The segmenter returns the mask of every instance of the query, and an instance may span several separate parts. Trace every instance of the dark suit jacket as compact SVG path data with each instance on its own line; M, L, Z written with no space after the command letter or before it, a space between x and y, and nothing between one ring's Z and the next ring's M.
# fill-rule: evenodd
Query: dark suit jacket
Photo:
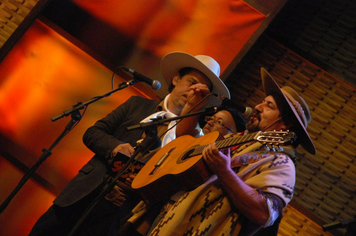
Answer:
M83 137L83 141L86 146L96 154L86 165L85 164L76 176L71 180L54 201L54 204L63 207L71 205L78 201L86 196L99 186L105 179L105 175L109 166L107 157L109 157L112 150L118 145L124 143L129 143L133 146L135 146L137 141L142 137L143 131L139 129L130 131L127 131L126 128L133 125L139 124L141 120L154 113L157 107L160 102L136 96L133 96L124 103L109 114L104 118L96 122L94 126L90 127L85 133Z

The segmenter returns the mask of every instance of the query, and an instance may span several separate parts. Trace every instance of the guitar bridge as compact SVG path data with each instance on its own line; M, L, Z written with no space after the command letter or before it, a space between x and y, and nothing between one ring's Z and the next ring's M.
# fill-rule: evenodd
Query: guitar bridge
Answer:
M168 157L170 154L171 153L175 150L176 147L172 148L167 152L168 153L163 154L161 158L159 159L155 165L153 170L150 173L150 175L154 174L157 170Z

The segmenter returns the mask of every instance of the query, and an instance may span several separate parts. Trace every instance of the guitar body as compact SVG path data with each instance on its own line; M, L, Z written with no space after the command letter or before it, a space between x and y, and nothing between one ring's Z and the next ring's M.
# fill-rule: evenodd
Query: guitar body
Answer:
M252 133L220 140L220 134L217 130L201 137L197 138L187 135L179 137L166 145L157 152L144 166L138 173L132 183L132 188L139 193L147 204L154 204L182 190L187 191L192 190L203 183L213 174L203 161L202 156L202 150L210 143L215 143L219 150L255 140L267 145L276 145L292 143L296 140L295 132L285 131L269 131ZM255 157L250 161L259 161Z
M147 204L154 204L174 194L179 191L188 191L193 189L205 182L212 174L204 162L201 154L194 155L195 147L201 147L217 141L220 137L219 132L215 131L199 138L195 138L189 135L185 135L178 138L169 143L159 150L145 165L139 172L132 183L132 188L139 193Z

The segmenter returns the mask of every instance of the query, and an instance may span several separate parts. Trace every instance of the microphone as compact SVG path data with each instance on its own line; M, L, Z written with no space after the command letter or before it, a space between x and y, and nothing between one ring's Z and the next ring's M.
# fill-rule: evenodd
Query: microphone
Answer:
M159 90L161 87L161 83L157 80L153 80L141 74L130 68L124 67L122 67L124 70L132 74L134 77L135 78L140 81L143 82L148 83L146 84L151 85L152 89L157 90Z
M218 96L222 101L221 107L224 109L229 107L234 109L241 113L242 115L245 119L249 119L253 114L254 113L252 108L250 107L246 107L238 104L230 99L223 97Z
M349 227L347 228L352 229L354 228L350 226L352 226L356 227L356 218L351 218L353 219L344 219L334 222L323 225L322 227L324 231L327 231L338 228L342 228Z

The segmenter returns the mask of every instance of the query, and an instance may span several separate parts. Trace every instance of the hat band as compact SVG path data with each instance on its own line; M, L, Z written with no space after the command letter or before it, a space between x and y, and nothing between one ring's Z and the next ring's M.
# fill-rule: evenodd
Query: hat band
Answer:
M283 92L284 94L292 104L295 109L297 112L299 116L302 120L304 124L305 129L307 126L307 120L303 109L300 103L293 98L290 94L284 91Z

